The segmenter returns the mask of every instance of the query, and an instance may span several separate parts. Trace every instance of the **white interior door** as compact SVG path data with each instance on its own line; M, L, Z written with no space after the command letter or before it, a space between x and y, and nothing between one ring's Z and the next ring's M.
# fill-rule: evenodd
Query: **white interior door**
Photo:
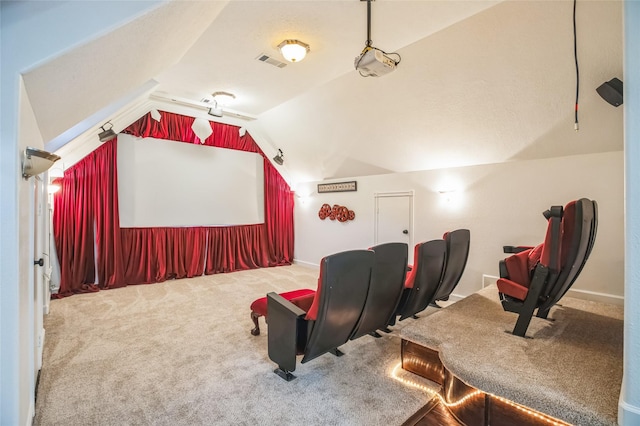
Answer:
M46 198L45 194L46 186L39 176L35 179L34 204L35 209L34 222L34 250L33 254L34 262L34 334L35 338L34 357L34 370L36 373L42 368L43 334L43 316L44 294L44 255L45 251L44 247L45 235L44 229Z
M375 219L375 234L374 238L375 244L379 244L387 242L403 242L407 244L409 248L409 263L413 262L413 192L395 192L393 193L379 193L375 194L375 206L376 210Z

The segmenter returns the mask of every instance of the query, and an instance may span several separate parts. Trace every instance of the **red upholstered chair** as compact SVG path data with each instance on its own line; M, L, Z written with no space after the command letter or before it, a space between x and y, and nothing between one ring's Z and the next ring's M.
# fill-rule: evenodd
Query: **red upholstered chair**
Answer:
M401 299L395 315L399 315L401 320L411 317L417 318L416 314L426 309L432 301L441 282L446 258L446 244L444 240L438 239L416 244L414 251L414 264L406 279ZM395 316L390 320L390 325L395 324Z
M369 289L362 314L351 336L352 340L367 334L377 338L381 337L377 330L383 330L388 331L387 326L397 307L403 290L405 279L408 256L408 247L406 243L393 242L378 245L370 248L374 253L374 261Z
M470 231L466 228L444 233L443 238L446 244L446 261L442 280L435 294L432 306L439 307L436 302L440 300L445 301L449 299L449 297L459 282L465 269L468 257L470 244Z
M301 289L282 293L280 293L280 296L291 302L305 311L309 309L313 300L315 294L315 290L307 289ZM267 313L267 296L255 300L250 306L251 312L251 318L254 324L254 328L250 331L252 335L257 336L260 334L259 321L258 322L259 317L264 316L266 321Z
M352 250L324 257L321 262L317 289L309 309L305 311L276 293L267 293L268 323L268 357L279 366L273 371L287 381L292 380L296 365L296 355L304 355L301 362L305 363L328 352L338 356L342 355L338 348L349 340L361 316L367 297L374 258L374 252L369 250Z
M501 301L504 310L520 314L512 334L524 337L534 312L537 310L536 316L546 318L551 307L557 303L571 286L583 268L594 245L597 229L597 202L584 198L569 203L564 207L554 206L544 214L548 221L545 241L537 247L519 250L513 255L500 262L500 277L497 283Z

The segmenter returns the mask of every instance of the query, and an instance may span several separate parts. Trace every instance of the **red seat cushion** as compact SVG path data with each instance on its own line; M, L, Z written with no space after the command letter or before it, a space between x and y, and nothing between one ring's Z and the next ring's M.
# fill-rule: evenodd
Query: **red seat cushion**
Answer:
M419 248L424 243L417 243L414 248L414 263L411 268L405 280L404 288L413 288L414 283L418 267L419 257Z
M513 255L505 259L505 263L510 278L502 278L498 280L497 285L500 292L520 300L525 301L531 281L532 273L540 260L544 245L540 244L534 248Z
M279 295L297 306L306 311L307 311L315 294L315 290L305 289L301 289L282 293ZM261 297L263 298L256 299L250 306L251 311L263 316L267 316L267 297Z
M508 279L501 278L497 281L497 285L499 292L515 298L519 300L524 301L526 298L528 292L528 288Z
M320 275L318 281L317 290L315 294L311 305L309 309L307 310L307 314L305 318L307 320L315 321L317 318L320 302L320 297L322 289L323 272L322 272L325 259L323 258L321 262L320 271Z

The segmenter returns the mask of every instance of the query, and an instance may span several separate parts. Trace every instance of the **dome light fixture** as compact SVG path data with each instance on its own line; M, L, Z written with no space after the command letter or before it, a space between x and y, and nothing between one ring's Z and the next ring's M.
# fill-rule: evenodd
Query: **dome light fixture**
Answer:
M221 91L217 91L212 94L212 96L214 100L217 104L218 105L222 107L231 105L234 101L235 101L236 97L235 95L229 92Z
M283 56L287 61L292 62L298 62L302 61L310 50L310 46L307 44L295 39L289 39L283 41L277 46L280 50Z

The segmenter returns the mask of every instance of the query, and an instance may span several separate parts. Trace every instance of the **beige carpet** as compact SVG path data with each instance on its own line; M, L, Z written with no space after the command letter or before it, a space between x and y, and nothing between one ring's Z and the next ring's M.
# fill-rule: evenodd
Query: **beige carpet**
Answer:
M442 362L456 376L472 386L489 393L500 396L573 424L586 425L617 425L617 406L622 380L623 306L609 305L565 297L549 312L553 322L533 317L526 339L511 334L518 315L504 311L499 303L497 287L490 286L428 317L405 326L401 332L403 338L439 351Z
M399 330L416 320L408 320L397 324L395 333L376 339L366 336L342 346L345 356L338 358L329 354L297 367L295 380L288 383L271 372L276 367L267 357L267 329L261 318L262 336L251 336L250 303L270 291L280 292L300 288L315 288L318 271L295 265L172 281L159 284L134 286L51 301L51 313L45 318L46 338L43 363L36 406L35 425L194 425L209 424L320 425L399 425L427 402L431 395L427 391L409 387L391 377L391 371L400 361Z

